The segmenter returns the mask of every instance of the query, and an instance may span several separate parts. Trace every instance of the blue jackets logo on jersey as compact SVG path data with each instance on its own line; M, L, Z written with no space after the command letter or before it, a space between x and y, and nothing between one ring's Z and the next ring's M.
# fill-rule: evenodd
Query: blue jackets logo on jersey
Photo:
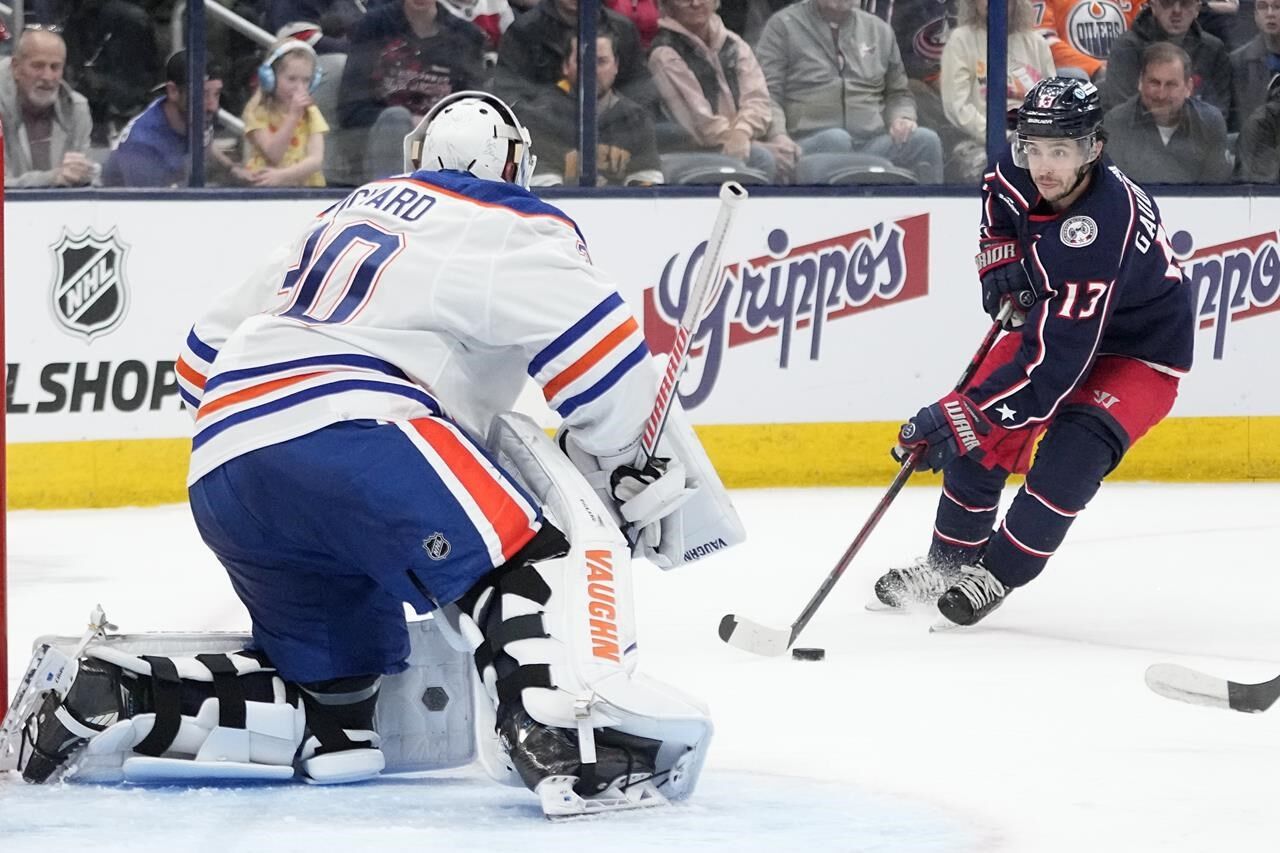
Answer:
M1064 245L1075 248L1080 248L1093 244L1098 234L1098 227L1096 223L1090 216L1072 216L1062 224L1060 231L1060 239Z
M788 368L795 332L809 327L809 360L818 361L826 322L928 294L929 214L920 214L792 247L790 235L781 227L767 234L767 254L728 264L723 274L726 279L720 297L696 330L689 351L701 355L701 368L696 387L679 397L687 410L705 401L715 386L727 349L765 338L780 337L779 368ZM705 250L705 242L691 252L680 269L678 253L667 261L657 287L644 293L644 333L652 351L668 351L694 274Z
M90 340L113 330L124 318L128 305L128 297L124 275L127 248L113 228L106 236L89 230L74 236L64 229L59 241L51 247L54 255L54 271L51 286L51 299L54 316L63 327Z

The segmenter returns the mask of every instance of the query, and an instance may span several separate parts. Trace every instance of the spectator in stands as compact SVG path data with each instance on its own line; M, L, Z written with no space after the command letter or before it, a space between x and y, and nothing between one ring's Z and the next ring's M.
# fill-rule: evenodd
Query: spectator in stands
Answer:
M922 183L939 183L942 176L941 144L935 131L917 126L915 106L894 35L889 26L875 16L854 8L854 0L803 0L772 15L765 27L755 50L775 106L785 118L785 128L804 154L857 151L888 158L893 163L913 171Z
M987 0L958 0L958 27L951 32L942 55L941 90L943 108L949 121L965 135L956 145L949 160L950 176L956 181L969 182L980 180L988 161L986 152L987 40ZM1008 0L1007 107L1016 110L1025 99L1027 93L1037 81L1057 75L1048 42L1033 28L1035 13L1029 0Z
M715 0L662 0L663 17L649 57L649 67L661 97L665 114L683 131L683 143L670 148L683 151L708 151L726 155L764 173L769 182L775 180L780 170L784 179L790 176L800 149L785 133L769 136L773 115L769 90L759 63L747 43L738 35L729 31L715 12Z
M578 0L541 0L538 5L518 17L515 22L504 34L500 45L494 83L496 93L518 110L520 104L537 98L540 90L559 81L563 67L565 47L578 28ZM613 37L618 65L617 90L645 108L653 107L657 97L635 26L625 17L601 5L597 23L598 33L608 32Z
M87 101L63 80L67 48L60 34L51 28L27 29L22 33L11 57L0 61L0 124L4 129L5 187L70 187L87 185L93 180L93 166L85 154L90 145L91 117Z
M288 25L299 22L309 22L315 24L322 33L312 46L318 54L347 53L350 47L349 36L356 24L363 18L367 7L375 5L374 1L352 0L268 0L264 27L273 33Z
M1240 10L1240 0L1203 0L1197 17L1197 21L1204 32L1214 35L1225 44L1230 52L1236 46L1232 41L1236 28L1235 20Z
M439 7L436 0L400 0L370 10L355 29L339 92L339 124L344 128L370 128L366 138L353 137L353 145L365 145L365 180L399 173L403 167L402 140L439 99L456 91L482 88L486 80L482 55L485 36L480 30Z
M1256 183L1280 183L1280 74L1271 78L1271 86L1267 91L1267 100L1246 119L1240 135L1240 180Z
M1228 158L1225 120L1218 108L1192 97L1191 59L1183 48L1167 42L1156 42L1144 50L1137 95L1106 113L1104 123L1107 134L1107 152L1118 166L1140 184L1163 183L1224 183L1230 179L1231 164Z
M276 42L267 54L259 71L259 87L246 106L243 116L247 144L244 167L249 184L261 187L301 186L325 187L323 171L325 136L329 128L323 116L314 104L311 94L319 82L317 53L304 41L290 38Z
M645 109L613 89L618 69L613 35L607 33L598 35L596 53L597 125L597 184L645 186L664 183L652 119ZM573 37L565 48L565 58L561 80L546 92L524 114L539 160L533 183L542 186L575 182L581 171L577 135L577 39Z
M653 39L658 33L658 21L662 14L657 0L604 0L606 5L615 12L631 20L637 31L643 53L648 54Z
M1203 31L1195 20L1200 0L1150 0L1134 21L1132 28L1116 42L1109 60L1106 79L1102 91L1104 109L1110 109L1137 94L1142 52L1155 42L1170 42L1183 48L1191 58L1191 72L1196 82L1195 95L1216 107L1225 115L1229 114L1231 97L1231 65L1228 53L1221 40Z
M166 63L166 82L156 89L164 95L154 101L125 127L114 150L104 166L102 176L104 185L134 187L173 187L187 184L190 173L190 160L187 143L187 121L189 100L186 50L173 53ZM205 126L203 136L208 165L215 184L220 171L239 177L243 175L238 166L212 144L213 128L220 102L223 71L215 61L208 61L202 92Z
M109 147L124 124L147 106L154 82L161 77L163 57L156 36L156 29L146 10L137 2L126 0L82 0L73 6L66 23L68 80L88 99L94 124L92 143L99 147Z
M514 21L514 14L508 0L438 0L453 15L474 25L485 34L485 58L488 63L496 62L496 53L502 35Z
M790 4L791 0L720 0L717 12L727 28L741 36L748 44L755 45L767 20L773 13ZM877 0L865 0L863 7L866 11L866 2L873 3Z
M1033 5L1039 16L1035 25L1049 43L1052 56L1059 73L1077 71L1083 74L1100 86L1106 72L1107 61L1118 38L1130 29L1146 0L1036 0Z
M1244 123L1240 139L1240 176L1243 181L1273 184L1280 183L1280 75L1272 78L1268 93L1268 97L1264 104L1256 109Z
M1232 112L1229 123L1230 130L1241 131L1244 123L1264 102L1270 83L1280 72L1280 0L1257 0L1253 14L1259 33L1241 47L1230 54L1233 87Z
M957 138L944 111L940 91L940 77L942 53L955 20L956 3L952 0L860 0L860 8L875 15L888 23L895 34L920 124L937 132L943 138L944 150L949 150Z

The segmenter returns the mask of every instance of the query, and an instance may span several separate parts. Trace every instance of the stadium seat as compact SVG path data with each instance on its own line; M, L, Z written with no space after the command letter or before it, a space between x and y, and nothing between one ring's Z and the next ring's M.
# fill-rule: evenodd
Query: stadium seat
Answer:
M725 155L707 152L665 154L660 155L662 170L669 184L691 185L702 184L719 184L729 180L745 185L763 185L769 183L767 176L762 172L747 166L737 159Z
M854 152L850 153L823 153L804 155L797 162L795 184L801 185L901 184L918 184L916 176L908 170L896 166L888 160L879 156Z

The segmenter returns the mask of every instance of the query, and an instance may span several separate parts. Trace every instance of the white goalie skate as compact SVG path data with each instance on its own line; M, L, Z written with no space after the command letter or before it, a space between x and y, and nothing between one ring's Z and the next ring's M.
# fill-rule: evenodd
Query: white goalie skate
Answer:
M105 636L106 632L116 627L108 622L102 607L98 605L92 611L86 631L72 653L68 654L49 643L41 643L36 649L0 726L0 771L19 769L29 725L38 706L50 690L61 699L65 697L74 680L80 655L92 642Z

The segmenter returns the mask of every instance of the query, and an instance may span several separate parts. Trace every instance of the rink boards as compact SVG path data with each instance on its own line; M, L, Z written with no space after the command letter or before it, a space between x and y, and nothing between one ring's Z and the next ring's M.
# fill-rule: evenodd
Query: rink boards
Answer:
M699 329L682 396L712 457L730 486L887 483L894 469L886 451L898 422L952 385L985 329L973 264L977 198L759 198L743 205L725 253L727 281L721 300ZM5 238L10 507L104 506L182 501L190 422L177 394L173 362L193 318L326 205L326 200L83 199L73 201L21 200L10 205ZM1280 345L1280 197L1223 199L1159 197L1172 245L1192 280L1199 317L1195 371L1183 381L1173 416L1135 448L1116 475L1130 479L1193 480L1280 479L1280 384L1274 380ZM668 347L682 292L715 213L714 198L567 199L560 205L582 228L594 263L616 277L656 352ZM525 409L552 426L536 395Z

